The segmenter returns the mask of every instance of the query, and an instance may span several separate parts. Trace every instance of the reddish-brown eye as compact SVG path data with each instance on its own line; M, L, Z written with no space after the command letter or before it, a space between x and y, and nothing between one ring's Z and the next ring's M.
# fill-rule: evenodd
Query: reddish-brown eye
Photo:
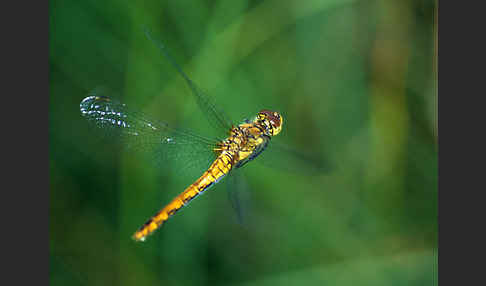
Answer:
M281 119L280 115L276 112L264 109L259 112L260 114L264 114L268 120L272 123L273 126L277 128L280 127L281 123Z

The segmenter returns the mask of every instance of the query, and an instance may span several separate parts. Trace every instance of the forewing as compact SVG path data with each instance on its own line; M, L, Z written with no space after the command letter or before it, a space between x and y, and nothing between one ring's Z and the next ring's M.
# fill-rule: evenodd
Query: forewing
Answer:
M287 172L294 172L303 174L314 175L324 174L329 172L333 169L331 162L325 159L317 152L313 153L295 148L279 142L275 142L272 140L256 161L270 168Z
M201 88L196 85L182 69L179 65L171 56L162 41L154 38L148 28L144 27L144 31L147 38L154 43L164 56L169 62L179 73L183 77L191 91L192 95L194 96L199 107L213 127L224 133L228 132L232 126L232 123L229 118L222 109L217 106L214 102Z
M131 149L153 152L162 163L169 159L175 159L179 161L188 161L184 164L195 164L200 160L209 161L208 157L214 157L213 149L217 141L216 140L197 135L192 132L174 128L167 123L150 119L142 113L129 108L124 104L110 97L106 96L107 92L101 89L96 89L80 103L80 109L81 113L88 121L101 130L101 134L108 137L113 137L119 139L123 145Z

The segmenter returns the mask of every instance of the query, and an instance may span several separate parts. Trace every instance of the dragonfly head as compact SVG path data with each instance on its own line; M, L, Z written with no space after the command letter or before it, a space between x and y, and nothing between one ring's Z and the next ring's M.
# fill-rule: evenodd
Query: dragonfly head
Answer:
M268 110L261 110L258 114L256 120L265 128L267 135L272 136L274 136L281 132L283 121L283 117L277 112L272 111Z

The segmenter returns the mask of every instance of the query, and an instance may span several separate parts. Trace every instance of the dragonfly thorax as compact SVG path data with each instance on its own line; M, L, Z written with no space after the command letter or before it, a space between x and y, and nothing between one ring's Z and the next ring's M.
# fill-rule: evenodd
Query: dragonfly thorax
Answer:
M216 150L222 153L226 153L229 157L233 158L233 165L239 167L252 160L258 156L266 147L272 136L276 135L281 131L283 119L279 113L266 110L262 110L258 114L252 121L247 121L231 129L230 136L221 142Z

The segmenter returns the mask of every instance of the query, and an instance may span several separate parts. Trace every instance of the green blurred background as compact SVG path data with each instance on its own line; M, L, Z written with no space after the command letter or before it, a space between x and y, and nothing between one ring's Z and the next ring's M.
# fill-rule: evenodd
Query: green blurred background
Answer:
M432 1L289 0L257 1L236 0L228 1L49 1L49 162L50 180L49 223L50 285L437 285L438 207L437 69L436 3ZM211 128L181 78L143 34L142 25L149 27L157 38L163 39L174 57L191 77L237 122L255 115L262 107L281 111L285 117L284 130L277 140L309 152L333 163L331 171L313 175L270 168L256 162L248 164L243 170L251 195L249 223L239 224L228 200L227 190L222 182L192 203L143 243L136 243L129 238L140 225L196 178L190 171L154 166L147 157L123 149L115 140L101 139L80 114L79 103L93 88L104 86L118 90L120 100L154 118L206 134Z

